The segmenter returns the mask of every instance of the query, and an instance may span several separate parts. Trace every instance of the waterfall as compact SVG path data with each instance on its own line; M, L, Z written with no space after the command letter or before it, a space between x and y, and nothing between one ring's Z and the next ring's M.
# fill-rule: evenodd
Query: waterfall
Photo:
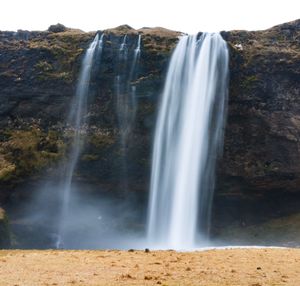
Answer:
M223 134L226 110L228 67L228 52L226 43L218 33L209 34L204 33L198 41L197 36L182 36L172 56L168 71L157 121L156 125L153 154L148 221L147 227L149 243L158 248L188 249L196 247L201 240L208 235L209 230L212 196L213 196L215 164L218 153L222 150Z
M133 52L133 57L128 55L129 52L127 44L127 35L125 35L119 49L118 75L117 75L115 80L116 86L117 112L119 126L120 132L120 138L122 157L122 189L126 192L127 188L127 184L128 168L127 164L128 150L128 143L129 137L132 131L133 126L136 114L137 105L136 96L136 87L135 82L137 78L138 74L138 65L141 53L141 35L139 35L137 41L136 46ZM131 58L132 60L131 64L130 62Z
M123 40L120 46L119 53L119 59L124 61L125 63L127 60L128 51L127 46L127 33L123 38Z
M122 148L126 148L127 139L129 134L131 130L132 125L135 118L136 109L136 105L135 90L136 89L135 82L137 78L138 66L139 61L141 52L141 35L139 35L135 49L133 55L131 64L129 64L129 60L131 57L128 58L127 35L125 35L119 49L118 75L117 75L115 80L116 86L117 112L119 124L121 135Z
M96 55L96 59L101 60L102 50L103 52L103 46L104 34L105 33L101 34L100 38L97 45L99 46L97 46Z
M135 118L137 106L136 93L136 81L138 77L139 63L141 52L141 35L139 34L136 47L134 51L134 54L130 72L128 90L129 95L130 93L130 98L129 102L130 102L131 117L130 121L131 121L130 127L129 129L129 134L135 119Z
M139 35L138 38L136 47L134 50L134 54L130 70L130 74L129 76L127 92L128 96L127 100L128 110L128 115L127 126L126 130L127 130L125 135L126 137L124 141L126 142L131 132L135 120L137 108L136 89L136 81L138 77L139 63L141 52L141 35Z
M103 46L103 34L99 40L98 33L86 51L82 62L81 69L74 99L68 119L68 123L74 134L73 140L68 160L65 166L63 177L63 181L61 185L61 192L63 192L61 216L58 229L58 238L56 244L57 248L63 247L66 243L65 239L70 200L71 198L73 174L81 152L86 130L85 130L87 123L86 119L87 111L87 102L89 91L89 86L94 59L95 52L97 52L100 58Z
M117 75L115 79L116 93L117 113L119 126L121 134L121 146L123 151L125 147L125 142L123 133L124 133L126 122L126 116L128 112L127 110L126 97L125 92L126 94L126 89L127 83L126 85L127 78L126 73L127 75L127 59L128 51L126 43L127 39L127 35L125 35L120 45L118 57L117 71Z
M134 51L134 55L132 64L130 74L130 78L129 76L130 81L132 81L136 80L137 76L136 73L138 69L137 70L137 65L139 61L141 52L141 35L139 34L138 38L137 45Z

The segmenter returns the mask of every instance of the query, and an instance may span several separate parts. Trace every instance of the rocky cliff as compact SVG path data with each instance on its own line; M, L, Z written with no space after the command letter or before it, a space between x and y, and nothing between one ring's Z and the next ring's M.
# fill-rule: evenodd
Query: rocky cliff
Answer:
M81 61L85 50L95 34L68 29L62 32L34 32L20 31L16 33L10 32L1 32L0 36L1 42L0 72L1 98L0 114L1 136L1 160L0 183L2 187L1 194L3 201L11 195L10 190L14 190L15 186L33 180L44 178L45 174L41 171L51 172L51 168L68 155L68 144L72 136L66 125L66 120L75 92ZM137 177L145 173L145 166L149 164L149 150L151 131L154 120L156 102L163 83L163 79L171 51L176 43L179 33L166 30L161 28L136 31L127 26L122 26L115 29L105 31L105 44L101 64L97 65L92 73L88 120L90 124L86 147L79 166L81 179L95 179L101 182L113 180L121 171L119 143L119 134L116 110L115 87L115 78L118 72L118 52L124 35L128 34L128 47L130 52L134 50L139 32L142 36L142 54L138 78L135 84L137 88L138 108L133 136L137 138L132 140L128 151L137 155L132 165L135 169L131 174Z
M218 172L218 179L217 196L215 196L215 211L223 210L217 221L223 223L232 216L238 218L242 227L287 215L286 214L299 212L299 173L300 169L299 160L299 141L300 83L300 21L298 20L263 31L246 32L242 31L222 32L223 37L229 44L231 53L230 68L230 82L228 114L223 157Z
M300 41L300 21L296 20L264 31L241 31L221 32L230 50L230 84L228 108L228 118L225 135L224 154L219 163L213 215L213 234L218 236L223 225L228 224L244 226L299 212L300 192L298 185L300 181ZM14 215L14 210L38 191L38 186L58 172L58 167L68 156L68 147L73 134L65 123L75 90L83 53L96 34L54 26L46 32L0 32L0 204ZM152 137L159 98L170 56L181 33L159 28L135 30L126 25L104 31L105 41L101 62L95 66L91 80L91 94L89 100L88 126L86 144L76 171L75 181L90 186L93 192L103 192L124 196L125 191L135 194L145 207L148 190ZM118 66L118 52L125 33L127 34L129 52L134 50L139 33L142 37L142 49L137 80L133 83L136 87L137 105L137 115L126 148L127 165L126 170L126 185L124 179L123 148L120 143L120 130L116 113L115 82ZM132 58L132 53L128 53L129 62Z

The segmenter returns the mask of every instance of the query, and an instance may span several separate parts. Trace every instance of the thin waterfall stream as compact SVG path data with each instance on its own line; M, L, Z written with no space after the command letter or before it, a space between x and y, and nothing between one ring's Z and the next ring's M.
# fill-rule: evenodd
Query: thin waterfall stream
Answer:
M121 188L124 194L126 194L128 189L127 177L128 177L128 161L129 138L133 128L137 110L136 87L136 81L138 76L139 62L141 51L141 35L138 36L134 51L132 57L129 53L130 51L127 43L128 39L127 35L125 35L119 48L118 65L118 73L115 80L116 100L116 108L120 133L120 140L122 160L122 169Z
M80 155L84 141L85 134L87 107L87 102L89 91L90 78L96 52L100 58L103 47L103 33L99 39L98 33L86 51L83 59L78 82L75 96L68 119L68 124L74 133L69 159L66 164L61 187L61 192L63 192L61 215L58 228L58 233L56 247L60 248L66 245L65 237L66 233L66 228L72 189L72 182L74 171Z
M223 134L227 100L228 56L227 45L219 33L203 33L199 39L195 36L182 36L172 56L168 71L157 121L156 126L153 152L148 221L147 229L149 245L158 248L188 249L196 247L208 237L210 224L211 203L213 195L215 166L218 153L222 150Z

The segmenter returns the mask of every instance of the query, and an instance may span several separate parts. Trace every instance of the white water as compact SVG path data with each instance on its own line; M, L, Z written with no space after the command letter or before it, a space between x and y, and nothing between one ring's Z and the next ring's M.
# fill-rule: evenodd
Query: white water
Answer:
M203 34L199 40L194 36L182 36L172 56L166 80L156 126L152 164L148 222L148 239L151 246L157 248L190 249L198 246L209 233L209 227L212 197L214 186L214 173L216 160L218 153L222 148L224 121L226 111L228 64L228 53L226 43L219 34Z
M123 40L120 46L119 53L119 59L125 61L126 63L128 54L127 41L127 36L126 34L123 38Z
M100 36L100 40L99 38L96 54L96 57L100 59L102 54L104 41L104 33Z
M87 50L83 59L75 96L68 119L68 123L74 134L73 140L69 157L64 170L63 179L61 190L63 192L61 216L59 224L56 246L58 248L65 247L67 243L65 236L67 232L67 222L72 189L72 181L75 168L81 152L82 146L84 142L86 122L87 106L87 100L89 92L89 86L95 51L101 56L103 45L103 34L99 40L98 34L97 34Z
M128 93L130 93L130 98L131 122L129 130L131 131L133 123L135 119L137 109L136 88L136 81L138 77L139 63L140 58L141 54L141 35L139 34L137 42L137 45L134 51L134 54L130 72Z
M135 82L138 76L139 62L141 51L141 35L138 36L136 45L133 51L131 50L129 45L127 45L127 35L125 35L119 49L118 62L118 74L115 79L116 101L116 110L120 135L121 159L121 187L123 194L127 195L128 185L128 160L130 144L130 136L132 132L136 115L137 108L136 91L136 84Z
M135 50L135 57L139 56L139 55L141 51L141 34L139 34L138 39L137 46Z
M132 58L130 56L128 59L128 50L126 42L127 40L127 35L125 35L119 50L119 67L118 74L116 77L116 88L117 108L117 112L119 124L121 139L121 146L124 153L126 151L129 136L132 130L135 118L136 112L136 94L135 96L136 87L134 81L137 79L138 65L141 52L141 35L139 35L136 46L133 55L131 64L128 60Z
M137 65L139 61L141 52L141 35L139 34L138 38L137 45L134 51L134 55L129 78L130 82L136 80L137 76L136 74L137 70Z

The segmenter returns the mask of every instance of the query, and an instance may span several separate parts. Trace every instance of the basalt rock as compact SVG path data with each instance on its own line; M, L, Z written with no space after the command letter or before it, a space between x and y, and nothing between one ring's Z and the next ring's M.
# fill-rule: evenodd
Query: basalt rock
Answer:
M298 28L300 24L299 20L261 31L250 32L242 31L222 32L223 37L228 41L230 52L230 83L228 113L223 156L218 168L217 185L215 200L215 214L219 213L217 221L221 223L232 217L239 217L246 225L256 222L292 213L300 212L296 202L299 202L300 194L299 184L300 180L300 126L299 122L300 108L300 32Z
M11 244L11 235L8 220L7 216L5 212L1 207L0 209L0 249L6 248L10 248Z

